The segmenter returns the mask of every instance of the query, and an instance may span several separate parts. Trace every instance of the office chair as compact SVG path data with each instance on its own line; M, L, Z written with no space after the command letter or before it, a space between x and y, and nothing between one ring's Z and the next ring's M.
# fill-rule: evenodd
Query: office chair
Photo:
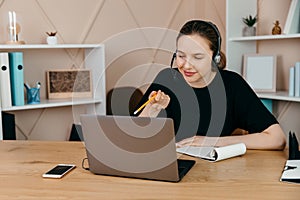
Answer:
M141 99L143 95L142 91L140 89L133 87L119 87L111 89L107 94L106 99L106 114L109 115L117 115L128 116L134 112L137 105ZM83 141L83 138L81 125L77 124L73 124L69 139L69 141Z
M115 87L117 88L113 88L107 93L106 104L106 111L107 115L120 115L127 116L131 114L135 111L137 105L141 99L143 95L142 91L140 89L133 87Z

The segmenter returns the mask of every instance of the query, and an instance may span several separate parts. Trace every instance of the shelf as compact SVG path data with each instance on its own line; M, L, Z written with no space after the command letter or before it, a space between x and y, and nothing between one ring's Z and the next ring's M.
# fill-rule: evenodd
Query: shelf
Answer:
M106 98L105 79L105 45L100 43L95 44L57 44L53 45L43 44L26 44L22 45L0 44L0 52L12 52L17 51L24 52L24 62L26 62L27 79L40 79L45 70L54 69L58 64L56 63L69 63L70 59L74 62L82 63L83 68L90 69L93 75L92 82L94 89L94 96L89 98L75 98L50 100L43 98L39 104L26 104L22 106L12 106L8 108L0 108L1 111L13 112L14 115L20 115L20 121L24 118L33 114L35 110L40 109L50 111L44 114L48 116L44 118L40 116L37 122L43 124L49 124L48 127L53 126L44 120L55 118L63 114L61 110L62 107L68 107L68 109L73 109L73 107L80 107L84 113L90 113L105 114L106 112L105 102ZM66 134L69 130L69 121L74 119L79 120L79 113L73 113L73 119L66 118L56 121L57 125L56 130ZM20 131L28 132L25 130L33 130L35 126L30 124L23 128L26 129ZM46 128L43 134L50 135L52 134L52 128ZM1 123L0 126L0 140L3 140L3 128ZM40 81L46 82L45 77ZM73 55L74 50L79 53ZM17 112L23 111L25 115ZM2 117L1 112L0 113L0 121Z
M269 93L257 93L258 97L261 98L274 100L287 101L300 102L300 97L290 96L289 96L287 91L277 91L279 92Z
M103 47L103 44L58 44L54 45L42 44L26 44L24 45L0 45L0 49L4 50L7 49L72 49L89 48L96 48Z
M2 108L2 111L9 111L28 110L45 108L49 108L66 106L81 105L92 104L96 104L101 103L101 100L97 100L91 98L87 99L73 99L65 100L67 99L55 100L41 100L41 103L39 104L31 104L33 105L27 104L23 106L15 106L8 108Z
M276 39L274 40L281 39L288 39L299 38L300 40L300 32L299 34L295 34L281 35L265 35L257 36L241 37L235 37L229 38L229 41L238 41L236 42L243 41L249 41L266 40L271 40Z

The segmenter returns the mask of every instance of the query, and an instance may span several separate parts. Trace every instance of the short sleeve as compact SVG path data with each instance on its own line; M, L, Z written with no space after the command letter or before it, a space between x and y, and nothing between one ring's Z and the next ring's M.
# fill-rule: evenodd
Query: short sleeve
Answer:
M234 106L234 110L236 113L236 119L238 123L239 128L245 129L251 133L261 132L270 126L279 122L276 119L273 115L265 106L256 94L244 79L239 75L235 74L231 85L234 89L234 93L233 95L235 104Z

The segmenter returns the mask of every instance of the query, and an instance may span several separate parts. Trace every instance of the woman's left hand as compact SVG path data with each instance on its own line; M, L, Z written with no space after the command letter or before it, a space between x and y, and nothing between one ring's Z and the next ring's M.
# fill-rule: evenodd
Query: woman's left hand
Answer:
M181 148L179 147L190 146L202 146L202 141L203 143L204 136L195 136L188 138L184 139L177 143L176 142L176 147Z
M177 143L176 142L176 147L178 148L188 146L215 146L218 140L218 138L214 137L209 138L211 137L199 136L195 136L188 138L184 139Z

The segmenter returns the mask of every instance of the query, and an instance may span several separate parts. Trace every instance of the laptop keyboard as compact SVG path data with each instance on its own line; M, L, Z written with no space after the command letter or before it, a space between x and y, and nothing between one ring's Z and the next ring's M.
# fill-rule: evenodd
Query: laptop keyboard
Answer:
M178 170L178 174L181 179L192 167L195 163L195 161L193 160L187 160L177 159Z

